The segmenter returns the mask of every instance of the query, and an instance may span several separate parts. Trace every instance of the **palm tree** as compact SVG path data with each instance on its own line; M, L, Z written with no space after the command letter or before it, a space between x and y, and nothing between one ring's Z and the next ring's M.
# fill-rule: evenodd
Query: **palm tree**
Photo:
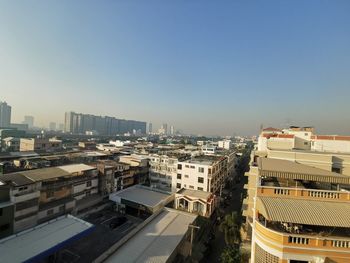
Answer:
M225 241L227 245L232 245L232 246L240 243L241 239L240 232L240 228L239 219L236 212L232 212L232 214L227 214L222 222L219 227L219 230L224 233Z

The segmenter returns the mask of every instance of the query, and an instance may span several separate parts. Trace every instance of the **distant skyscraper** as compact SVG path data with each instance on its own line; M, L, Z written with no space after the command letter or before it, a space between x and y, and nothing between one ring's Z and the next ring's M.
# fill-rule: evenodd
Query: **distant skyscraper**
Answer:
M152 132L153 126L152 128L152 123L149 123L149 134L153 133Z
M51 131L55 131L56 129L56 123L54 122L50 122L49 125L49 130Z
M175 131L174 132L174 127L172 124L170 127L170 135L174 135Z
M60 131L63 131L64 129L64 124L62 123L60 123L58 127L59 132Z
M24 116L24 121L21 123L26 124L27 124L29 129L33 128L34 124L34 117L32 116Z
M167 125L168 124L164 123L161 128L163 130L164 134L168 134L168 130Z
M0 127L10 127L11 121L11 106L6 103L7 102L1 102L0 100Z
M65 132L76 134L84 134L88 131L94 131L101 135L112 135L128 133L133 133L133 129L141 134L146 134L147 127L147 123L145 122L130 120L118 119L113 117L103 116L98 116L87 114L78 113L72 112L65 112Z

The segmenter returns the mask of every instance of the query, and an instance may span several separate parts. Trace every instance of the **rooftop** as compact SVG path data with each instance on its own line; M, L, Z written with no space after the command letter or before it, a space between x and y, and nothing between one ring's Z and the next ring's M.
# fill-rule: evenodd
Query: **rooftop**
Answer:
M14 186L21 186L25 185L32 184L34 181L20 174L16 173L12 174L4 174L0 175L0 183L6 184L10 184Z
M182 212L172 209L164 209L161 213L145 226L142 230L138 232L105 261L108 262L167 262L168 258L172 255L188 230L188 226L193 223L197 216L192 214Z
M186 189L183 188L176 193L179 194L190 197L194 197L199 199L208 200L212 194L213 193L198 190L194 190Z
M110 195L110 200L115 201L118 199L123 199L152 208L164 202L165 203L172 195L169 193L164 192L160 192L159 190L155 191L154 189L137 185L130 187Z
M350 202L344 202L309 200L292 198L278 197L271 197L261 196L257 198L257 208L262 215L268 220L272 221L285 222L300 224L323 226L342 227L350 228Z
M192 159L184 161L186 163L200 164L207 165L212 165L217 162L223 159L224 158L223 156L207 155L200 155L202 156L197 156L192 158Z
M0 246L1 262L12 262L12 263L29 261L36 262L42 259L56 251L73 240L89 233L93 229L93 225L70 215L67 215L45 223L24 231L17 234L0 240Z
M21 176L33 181L40 181L52 179L60 177L73 176L74 176L74 172L75 173L88 170L95 169L94 167L83 164L72 164L74 165L70 165L55 167L44 168L24 171L13 173L7 174L5 175L9 178L20 178Z
M316 181L323 182L343 184L350 184L350 177L318 168L307 165L301 164L296 162L279 159L268 158L264 158L258 157L258 166L262 176L266 176L288 178L298 180Z

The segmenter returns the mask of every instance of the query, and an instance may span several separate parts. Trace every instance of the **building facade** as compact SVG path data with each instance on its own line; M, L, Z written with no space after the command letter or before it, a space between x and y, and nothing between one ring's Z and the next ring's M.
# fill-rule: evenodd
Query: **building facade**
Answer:
M78 113L72 112L65 112L65 132L75 134L83 134L94 131L101 135L112 135L136 132L142 134L146 134L146 122L118 119L113 117L103 116L98 116L87 114Z
M11 124L11 106L6 103L7 102L1 102L0 100L0 128L9 128Z

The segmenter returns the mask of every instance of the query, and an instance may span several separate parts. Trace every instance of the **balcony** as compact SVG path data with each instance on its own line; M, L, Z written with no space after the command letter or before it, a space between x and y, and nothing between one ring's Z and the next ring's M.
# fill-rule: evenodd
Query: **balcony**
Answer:
M261 186L257 188L257 196L281 197L304 199L335 201L350 201L350 192L336 191L323 190L311 189L297 188L277 187L273 187Z
M36 198L39 198L40 196L40 191L37 191L33 192L28 192L15 195L12 198L12 202L13 202L17 203L22 202Z
M287 253L296 249L300 248L300 253L304 253L305 249L316 250L320 251L319 254L324 253L326 254L328 250L343 252L348 252L350 247L350 239L348 233L335 232L330 232L324 237L322 232L313 231L317 229L309 229L305 228L305 231L298 233L289 233L285 232L281 226L278 226L279 222L267 222L266 226L260 221L255 219L255 225L256 235L259 240L263 242L267 242L270 244L276 244L282 248L283 252ZM346 255L349 257L348 259L350 260L350 255ZM339 236L335 234L340 234Z

